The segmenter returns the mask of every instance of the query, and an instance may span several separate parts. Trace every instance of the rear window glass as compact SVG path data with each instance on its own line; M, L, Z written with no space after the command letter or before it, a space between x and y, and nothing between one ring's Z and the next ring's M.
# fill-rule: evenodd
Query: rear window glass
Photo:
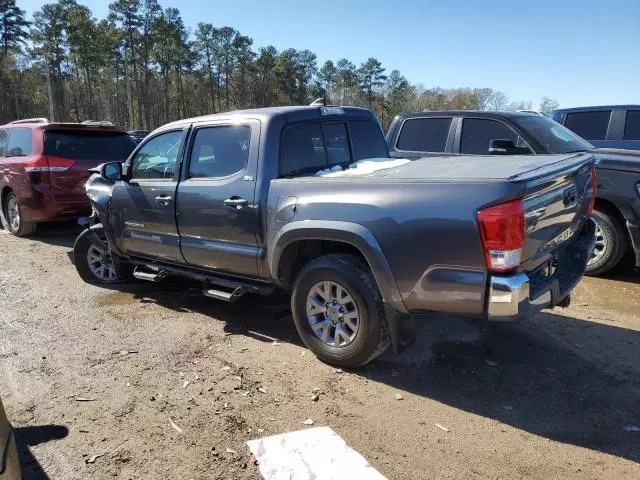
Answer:
M640 140L640 110L629 110L626 114L626 119L624 135L624 140Z
M389 154L382 130L377 122L371 121L351 121L349 124L353 161L357 161L369 158L387 158Z
M324 144L322 129L320 123L305 123L286 128L283 138L282 155L280 170L282 175L292 175L304 173L313 173L313 171L325 168L328 164Z
M586 140L602 140L606 139L611 112L611 110L605 110L601 111L581 112L569 113L566 115L565 126Z
M32 151L32 130L28 128L14 128L9 131L9 136L6 153L6 157L15 157L31 155Z
M450 118L419 118L405 121L401 130L396 147L398 150L426 152L444 152L452 119Z
M52 156L56 156L76 160L125 161L136 145L134 141L128 134L121 132L87 131L53 130L46 130L45 135L45 141L44 154Z

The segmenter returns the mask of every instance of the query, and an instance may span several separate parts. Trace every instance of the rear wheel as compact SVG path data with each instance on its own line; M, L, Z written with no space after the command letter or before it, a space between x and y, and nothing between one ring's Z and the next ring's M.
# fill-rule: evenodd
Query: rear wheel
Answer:
M336 366L350 368L361 366L371 361L384 352L390 343L385 315L381 296L370 270L364 261L355 256L333 254L317 258L305 266L296 278L291 300L294 320L298 332L305 345L320 359Z
M16 236L22 237L34 234L37 228L37 223L25 221L22 212L21 207L17 198L13 192L10 192L5 199L4 204L5 205L4 214L7 224L9 232Z
M122 283L123 282L129 280L129 267L123 265L118 268L109 249L102 246L107 245L107 240L103 229L102 224L96 224L79 235L74 245L73 253L75 266L78 273L83 280L88 283L98 285ZM91 236L96 236L103 241L102 245L95 243L91 240Z
M616 267L620 262L628 248L628 243L626 233L623 227L614 215L607 210L594 210L593 217L596 223L596 244L592 255L587 264L586 273L590 275L599 275L610 271Z

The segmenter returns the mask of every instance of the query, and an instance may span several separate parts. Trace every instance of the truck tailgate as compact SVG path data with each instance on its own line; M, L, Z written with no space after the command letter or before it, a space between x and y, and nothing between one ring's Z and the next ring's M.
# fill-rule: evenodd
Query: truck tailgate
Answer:
M525 192L524 201L526 232L526 239L522 254L523 265L527 271L552 257L555 250L571 238L587 214L593 190L592 173L595 159L589 155L580 155L568 158L561 162L534 170L513 179L525 181Z

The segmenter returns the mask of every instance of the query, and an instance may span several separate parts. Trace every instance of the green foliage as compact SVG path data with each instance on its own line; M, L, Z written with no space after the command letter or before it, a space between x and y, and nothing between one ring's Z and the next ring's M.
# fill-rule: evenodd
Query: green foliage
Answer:
M107 119L127 128L151 129L175 119L241 108L307 104L322 95L331 103L361 106L374 110L385 128L397 113L410 110L481 109L499 110L530 108L530 102L511 102L506 95L488 88L428 89L410 83L397 69L387 76L385 67L374 57L369 58L358 67L348 59L325 60L319 69L317 56L312 51L289 48L279 51L273 46L255 47L252 39L231 27L201 22L193 30L186 27L177 8L162 8L158 0L116 0L110 4L107 18L100 20L94 18L90 9L74 0L60 0L44 5L29 22L14 0L0 0L0 123L20 117L45 116L57 120ZM544 97L540 109L547 111L557 106L557 102Z

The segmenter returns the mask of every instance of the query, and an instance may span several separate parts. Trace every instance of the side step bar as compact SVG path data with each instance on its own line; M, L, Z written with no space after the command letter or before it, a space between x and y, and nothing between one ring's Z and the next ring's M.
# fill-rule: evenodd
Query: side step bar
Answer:
M165 271L159 270L153 271L145 270L139 266L134 269L133 276L135 278L141 280L153 282L158 282L164 279L167 275Z
M211 288L203 290L203 294L208 297L227 302L231 303L234 302L248 292L242 286L236 288L230 292L218 289L219 288Z

